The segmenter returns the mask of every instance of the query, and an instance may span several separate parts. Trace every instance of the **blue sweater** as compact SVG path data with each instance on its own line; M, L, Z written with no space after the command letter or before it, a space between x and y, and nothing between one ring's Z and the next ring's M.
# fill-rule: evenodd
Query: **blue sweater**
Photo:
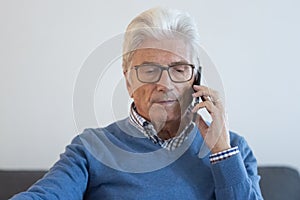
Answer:
M210 164L209 155L199 156L199 150L204 141L196 126L183 144L174 151L165 150L145 137L133 126L129 122L129 118L111 124L106 128L87 129L81 134L74 138L71 144L67 146L65 151L60 158L44 177L32 186L27 191L14 196L12 200L41 199L77 200L82 199L89 200L106 199L110 200L121 199L140 199L144 200L153 199L194 199L243 200L262 199L257 172L257 164L254 155L244 139L236 134L230 132L231 145L239 147L240 153L215 164Z

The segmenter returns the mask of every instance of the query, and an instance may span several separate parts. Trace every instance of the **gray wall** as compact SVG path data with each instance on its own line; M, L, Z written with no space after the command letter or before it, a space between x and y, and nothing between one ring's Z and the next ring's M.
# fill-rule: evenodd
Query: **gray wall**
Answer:
M260 165L276 164L281 165L289 165L300 169L300 161L297 149L300 139L298 125L300 117L299 60L300 33L299 24L299 1L294 0L280 1L261 1L257 0L247 1L234 0L220 1L147 1L120 1L112 0L103 2L97 1L32 1L0 1L0 126L0 168L16 169L21 168L48 168L57 160L59 155L74 136L84 129L84 123L76 128L73 109L73 93L77 77L86 60L97 47L123 31L130 20L140 12L153 6L162 5L189 11L197 20L202 40L202 45L216 66L223 82L230 128L244 136L252 147ZM111 104L119 105L100 98L107 94L111 95L110 86L105 84L105 77L98 81L95 96L95 113L100 127L116 119L125 116L127 112L128 98L123 87L120 60L116 59L109 68L116 74L114 81L122 80L116 88L122 88L123 92L118 94L126 108L114 114Z

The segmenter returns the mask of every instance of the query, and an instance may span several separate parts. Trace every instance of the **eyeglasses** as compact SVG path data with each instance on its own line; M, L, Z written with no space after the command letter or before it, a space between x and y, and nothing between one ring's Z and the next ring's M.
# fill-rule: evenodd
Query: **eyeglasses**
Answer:
M195 68L193 64L180 63L172 65L170 65L167 67L165 67L161 65L153 63L154 64L150 63L151 64L143 64L132 67L136 70L136 74L139 81L143 83L155 83L159 81L162 75L162 73L165 69L167 71L170 78L173 82L178 83L186 82L192 79L193 75L194 68Z

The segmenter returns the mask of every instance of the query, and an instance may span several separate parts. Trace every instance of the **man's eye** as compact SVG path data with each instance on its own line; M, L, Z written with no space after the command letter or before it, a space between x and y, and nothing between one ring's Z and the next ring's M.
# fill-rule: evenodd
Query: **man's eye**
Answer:
M146 74L151 74L156 73L159 69L152 67L146 67L141 71Z
M184 69L174 69L178 72L184 72Z
M146 73L154 73L154 70L145 70L147 71L143 71Z
M181 66L179 66L173 67L173 70L179 73L182 73L186 71L187 69L187 67L183 65Z

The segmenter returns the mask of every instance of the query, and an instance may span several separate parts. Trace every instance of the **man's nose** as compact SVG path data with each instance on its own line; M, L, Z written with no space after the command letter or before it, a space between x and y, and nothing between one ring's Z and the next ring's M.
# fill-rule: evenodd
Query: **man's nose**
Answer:
M166 88L171 89L173 85L173 82L169 76L168 72L166 71L168 70L164 70L162 73L160 80L157 82L157 84Z

